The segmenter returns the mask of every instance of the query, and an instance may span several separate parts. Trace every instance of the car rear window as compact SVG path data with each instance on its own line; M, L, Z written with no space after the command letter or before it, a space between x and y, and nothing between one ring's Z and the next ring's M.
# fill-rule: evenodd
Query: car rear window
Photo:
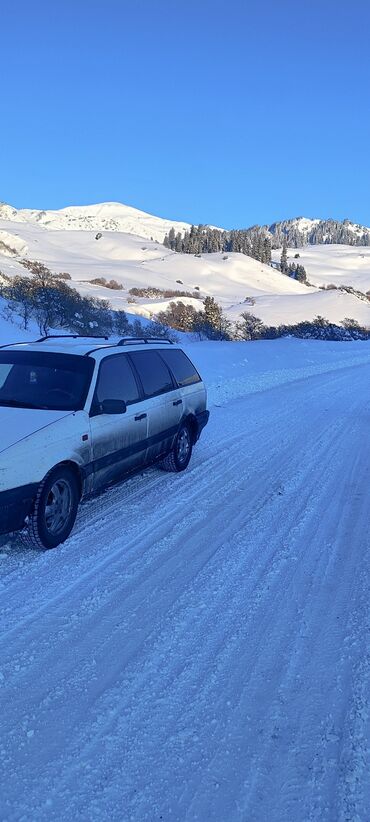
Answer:
M162 394L173 389L174 385L170 372L167 366L156 351L144 351L140 352L133 352L129 354L139 375L146 398Z
M183 351L178 349L160 350L160 355L165 361L174 375L175 378L179 386L183 387L197 383L201 381L201 378L191 361Z

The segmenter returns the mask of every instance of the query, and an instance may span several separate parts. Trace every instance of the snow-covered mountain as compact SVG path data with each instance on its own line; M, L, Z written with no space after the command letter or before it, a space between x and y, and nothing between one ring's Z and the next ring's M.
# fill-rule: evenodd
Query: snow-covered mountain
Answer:
M72 283L82 294L108 299L114 308L149 317L166 308L170 300L159 295L154 298L133 296L129 291L133 288L153 287L164 290L195 292L200 296L214 296L231 320L237 320L243 311L251 311L267 325L290 324L322 315L332 322L339 323L348 317L356 319L361 325L370 326L370 302L340 290L341 286L350 286L364 293L370 290L370 247L360 247L353 244L312 244L310 238L324 221L299 219L276 224L286 230L297 231L303 236L302 247L288 248L288 262L292 262L297 253L306 270L310 288L282 274L278 270L240 253L205 253L200 256L175 253L164 247L161 242L171 227L183 233L189 224L166 220L118 203L104 203L93 206L72 207L56 211L17 210L6 204L0 206L0 271L9 276L28 274L23 261L40 260L55 274L66 272L71 276ZM117 281L119 288L113 290L92 281L98 278ZM201 308L200 300L193 297L180 297L184 301ZM280 251L276 250L273 256L277 262L280 258ZM324 290L328 285L337 287ZM276 227L276 239L280 236Z
M46 210L40 211L29 209L17 209L5 203L0 204L0 221L6 221L18 223L36 224L47 229L62 230L118 231L161 242L172 227L177 232L182 232L190 228L188 223L164 219L120 203L107 202L99 204L84 206L72 206L58 210Z
M115 202L104 203L82 206L71 206L56 210L17 209L7 203L0 203L0 220L15 223L37 224L47 229L65 230L118 231L161 242L171 228L182 233L190 228L190 224L182 221L175 221L155 216L130 206ZM297 217L287 220L275 222L269 225L254 226L246 230L252 232L259 228L271 236L274 248L281 246L284 235L290 247L298 247L307 244L327 244L370 245L370 228L347 220L342 221L331 219L323 220L316 218Z

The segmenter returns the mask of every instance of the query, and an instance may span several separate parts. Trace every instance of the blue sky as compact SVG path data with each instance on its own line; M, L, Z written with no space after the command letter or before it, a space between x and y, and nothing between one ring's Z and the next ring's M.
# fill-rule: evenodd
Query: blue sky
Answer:
M297 215L348 218L370 225L369 170L370 107L369 102L370 76L369 46L370 6L369 1L295 0L186 0L64 0L58 4L47 0L3 0L1 11L2 57L0 152L0 199L21 207L52 208L110 200L123 202L162 216L233 227L273 221Z

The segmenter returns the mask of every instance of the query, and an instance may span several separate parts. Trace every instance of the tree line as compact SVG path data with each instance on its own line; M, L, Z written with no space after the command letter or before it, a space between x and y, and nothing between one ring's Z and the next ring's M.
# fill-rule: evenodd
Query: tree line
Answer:
M239 252L251 257L263 263L271 264L271 239L261 230L237 230L225 231L204 225L192 226L189 231L176 233L173 227L166 235L163 242L164 246L179 253L199 255L205 253L222 252L226 254L230 252Z
M347 219L342 221L333 219L312 221L304 232L300 227L299 221L293 219L278 222L268 225L255 225L247 228L227 231L205 225L191 226L190 230L183 233L171 229L164 239L164 245L174 251L193 254L235 251L246 254L262 262L270 263L271 259L271 249L277 249L282 247L284 240L290 248L296 248L312 244L344 244L354 246L370 246L370 228L353 224Z

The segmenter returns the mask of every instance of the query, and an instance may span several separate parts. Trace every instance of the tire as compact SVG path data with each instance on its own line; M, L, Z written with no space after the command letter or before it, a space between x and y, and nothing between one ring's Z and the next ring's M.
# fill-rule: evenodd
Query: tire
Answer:
M188 424L187 423L183 423L178 431L173 448L169 454L160 462L160 467L164 470L172 472L179 472L185 470L190 462L193 446L193 440L192 433Z
M80 496L78 482L74 471L67 466L60 466L49 472L40 484L32 511L25 529L21 533L22 541L29 547L44 550L55 548L67 539L71 532L75 522Z

